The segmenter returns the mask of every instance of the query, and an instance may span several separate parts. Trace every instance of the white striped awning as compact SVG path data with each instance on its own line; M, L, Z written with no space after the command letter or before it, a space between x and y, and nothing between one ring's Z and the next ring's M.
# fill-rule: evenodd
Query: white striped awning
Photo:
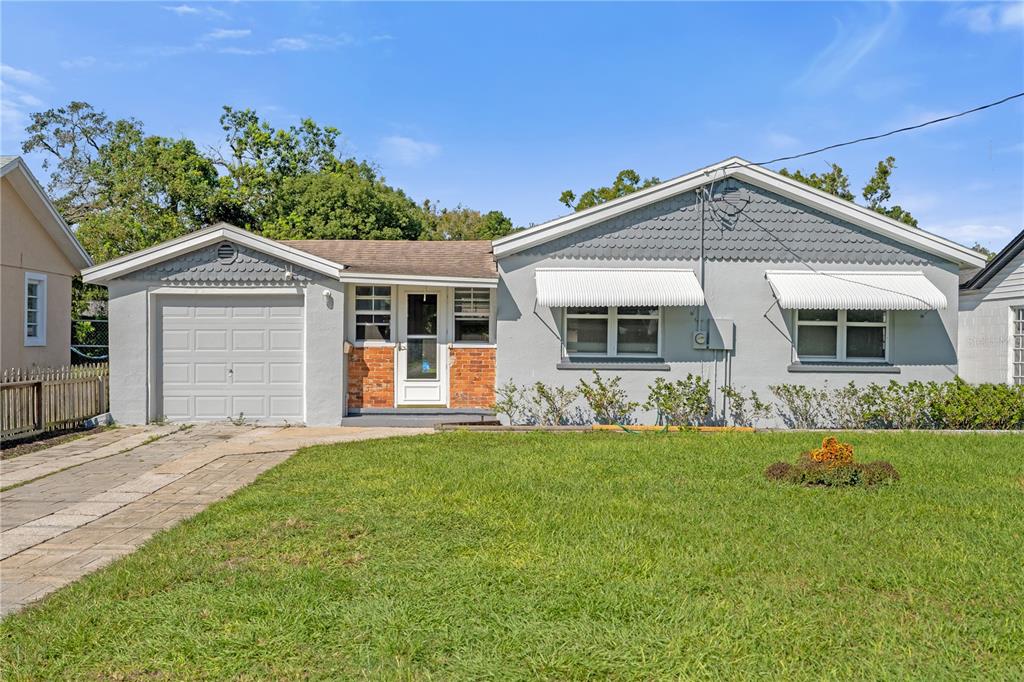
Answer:
M636 268L538 268L536 272L537 304L548 307L630 306L699 306L704 304L704 295L696 276L692 270Z
M834 309L875 310L941 310L947 308L947 300L944 294L919 271L908 272L790 271L766 271L766 277L781 307L785 309L807 309L830 310Z

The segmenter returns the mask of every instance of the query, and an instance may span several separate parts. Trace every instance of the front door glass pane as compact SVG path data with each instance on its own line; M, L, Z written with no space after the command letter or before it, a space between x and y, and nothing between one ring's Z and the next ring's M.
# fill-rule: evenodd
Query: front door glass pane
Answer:
M408 335L437 335L437 294L409 294L408 299Z
M437 379L437 342L436 338L419 338L407 340L407 379Z

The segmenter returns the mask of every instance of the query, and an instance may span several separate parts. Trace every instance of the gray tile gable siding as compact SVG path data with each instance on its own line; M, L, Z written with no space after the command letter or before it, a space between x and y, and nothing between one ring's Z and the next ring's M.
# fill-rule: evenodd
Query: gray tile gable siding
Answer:
M778 263L790 262L898 264L913 265L935 262L936 258L758 187L729 178L714 190L714 200L708 202L705 215L705 255L708 260L756 261ZM564 258L589 259L695 260L699 258L701 208L695 192L687 192L650 205L527 250L519 255L528 256L557 255Z
M176 257L126 275L124 279L132 281L159 282L172 285L244 285L249 284L272 285L293 285L307 283L312 279L312 273L302 268L288 264L284 261L237 244L233 244L237 255L229 262L220 262L217 253L220 244L215 244Z

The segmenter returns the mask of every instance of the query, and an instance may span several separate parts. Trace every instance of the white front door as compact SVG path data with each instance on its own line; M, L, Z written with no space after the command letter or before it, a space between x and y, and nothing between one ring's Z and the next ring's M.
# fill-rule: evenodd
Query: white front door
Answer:
M251 421L300 423L303 419L304 303L302 297L285 295L171 295L159 297L160 363L157 368L161 403L157 414L171 421L219 420L243 418Z
M447 385L448 359L446 339L446 322L447 297L445 289L400 287L398 291L398 353L396 370L397 386L396 402L398 406L447 406Z

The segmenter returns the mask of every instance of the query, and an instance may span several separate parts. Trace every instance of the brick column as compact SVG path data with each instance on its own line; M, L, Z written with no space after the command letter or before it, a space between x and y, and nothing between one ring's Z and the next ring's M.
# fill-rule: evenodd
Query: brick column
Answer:
M462 348L453 346L450 351L451 361L449 376L450 386L450 408L490 408L495 400L496 370L496 348Z
M394 346L379 347L353 347L349 353L348 364L347 398L349 408L391 408L395 405L394 389Z

